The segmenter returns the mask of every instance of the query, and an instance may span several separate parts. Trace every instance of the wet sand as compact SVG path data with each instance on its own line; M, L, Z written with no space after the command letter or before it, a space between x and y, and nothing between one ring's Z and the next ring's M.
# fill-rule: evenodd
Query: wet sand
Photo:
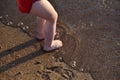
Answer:
M70 67L71 66L66 65L63 58L60 54L60 50L58 50L54 52L49 53L45 53L45 52L41 50L41 47L43 43L42 41L38 41L34 38L29 37L26 33L22 32L22 30L17 28L13 28L9 26L3 25L5 24L0 23L0 60L0 80L77 80L81 79L86 80L93 80L90 74L89 73L85 73L79 72ZM62 27L61 29L63 29Z
M60 32L60 40L61 38L64 43L64 47L59 51L51 54L47 54L40 56L39 56L38 52L35 52L35 55L29 54L31 55L28 55L30 50L31 52L33 49L33 53L36 49L40 49L40 47L38 43L34 46L36 48L31 48L27 50L26 47L22 46L16 48L16 44L12 44L14 43L10 42L10 45L8 46L5 41L8 36L6 34L6 39L2 32L2 25L0 35L1 39L1 44L4 45L1 49L3 51L11 48L11 47L15 47L15 50L16 49L21 51L21 48L26 50L22 52L21 52L17 51L17 55L18 53L24 56L27 55L27 60L23 58L20 58L20 65L18 65L19 58L16 58L13 51L10 51L11 55L1 58L1 65L3 69L1 69L3 73L5 70L5 73L1 74L1 76L5 76L4 78L8 77L12 79L19 80L18 77L16 78L8 74L10 73L15 75L17 70L20 75L26 74L21 78L26 80L28 78L32 75L33 77L33 72L36 70L40 69L40 72L38 70L37 73L44 76L44 69L39 68L35 69L33 67L34 65L30 66L32 67L21 68L26 66L29 64L36 63L33 61L37 61L41 60L43 62L42 63L41 67L44 67L46 62L49 66L49 62L48 60L51 56L57 58L62 57L64 61L64 63L62 63L62 67L64 65L71 67L70 70L75 71L72 69L74 69L80 72L73 73L76 75L78 73L79 75L75 78L70 79L73 80L78 80L88 78L92 78L89 76L92 76L93 80L119 80L120 78L120 58L119 60L120 54L120 5L120 1L116 0L100 0L102 1L97 0L91 1L93 0L82 0L78 1L78 0L61 1L57 0L55 1L49 0L53 4L59 15L58 24L57 30ZM34 37L36 33L36 25L35 16L29 15L24 15L18 12L15 1L8 1L10 0L4 1L5 0L1 1L6 4L8 6L6 6L0 2L1 7L0 8L0 14L2 17L1 16L0 20L3 24L8 25L7 28L9 28L9 26L18 30L19 29L23 32L25 33L21 33L27 36L23 38L20 36L16 38L15 38L14 42L21 40L20 43L24 43L29 40L32 46L31 40L32 38L34 43ZM58 79L58 74L57 77L50 80L63 80L66 78L61 77ZM59 65L59 63L54 63L54 60L50 60L51 62L51 66L54 66L55 64ZM67 67L64 67L59 71L56 73L64 73L64 69ZM12 41L10 37L16 36L11 35L7 40ZM38 59L34 58L32 57L39 57ZM10 65L6 65L6 63L10 63ZM82 78L81 76L82 75L86 78ZM8 31L9 33L5 32L8 34L12 33ZM23 70L28 69L30 70L25 71ZM52 78L54 74L55 73L52 73ZM7 68L11 66L11 69ZM13 71L10 70L13 68ZM11 64L11 60L13 61ZM15 66L13 65L15 62ZM42 69L43 72L41 72ZM63 72L60 71L63 70ZM10 58L9 60L7 59ZM23 71L25 72L20 72ZM91 79L86 79L89 80Z

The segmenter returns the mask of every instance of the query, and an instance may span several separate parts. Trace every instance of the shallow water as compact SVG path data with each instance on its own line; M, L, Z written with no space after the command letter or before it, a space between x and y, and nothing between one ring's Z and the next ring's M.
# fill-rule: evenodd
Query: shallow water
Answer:
M90 72L95 80L119 80L120 70L119 66L120 64L120 58L119 60L120 54L120 26L120 1L116 0L73 0L59 0L51 0L49 1L53 4L59 15L59 17L57 27L58 25L57 30L60 31L60 37L64 43L64 46L59 53L54 56L62 56L67 64L76 69L82 72ZM0 14L2 17L0 20L3 23L10 26L19 28L26 33L31 37L34 37L36 33L36 25L35 16L29 15L24 15L18 12L15 1L3 0L0 3L1 7L0 8ZM6 4L7 6L3 5Z

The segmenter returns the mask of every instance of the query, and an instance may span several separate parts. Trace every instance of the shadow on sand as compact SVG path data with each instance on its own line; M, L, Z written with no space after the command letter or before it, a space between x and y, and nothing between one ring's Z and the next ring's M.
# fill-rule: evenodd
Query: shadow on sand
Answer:
M29 60L41 55L45 53L41 48L40 50L36 51L25 56L15 60L16 61L13 61L7 64L0 67L0 73L1 73L8 70L9 69L16 66ZM13 53L13 52L21 50L34 44L38 42L36 39L31 39L33 40L30 40L26 42L12 48L4 51L0 53L0 58L1 58L8 55L9 54Z

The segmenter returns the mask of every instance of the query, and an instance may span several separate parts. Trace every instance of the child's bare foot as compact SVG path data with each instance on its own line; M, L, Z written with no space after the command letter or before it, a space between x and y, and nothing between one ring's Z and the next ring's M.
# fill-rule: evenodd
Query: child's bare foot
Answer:
M52 51L57 49L63 46L62 41L58 40L54 40L51 45L52 46L45 46L44 49L46 51Z

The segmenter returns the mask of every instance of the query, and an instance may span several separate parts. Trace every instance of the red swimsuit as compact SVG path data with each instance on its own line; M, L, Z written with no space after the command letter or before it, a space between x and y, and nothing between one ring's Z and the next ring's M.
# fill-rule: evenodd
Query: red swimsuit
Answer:
M39 1L37 0L17 0L18 5L19 9L22 13L29 13L31 9L32 5L35 1Z

